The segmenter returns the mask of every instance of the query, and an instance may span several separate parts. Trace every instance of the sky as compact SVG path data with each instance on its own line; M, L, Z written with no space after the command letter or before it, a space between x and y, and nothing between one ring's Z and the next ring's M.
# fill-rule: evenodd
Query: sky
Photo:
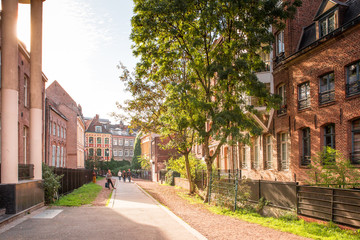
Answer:
M96 113L102 118L110 119L114 124L115 120L108 115L112 112L119 112L115 105L117 101L121 103L131 96L125 90L123 83L119 79L120 72L116 67L120 61L131 70L136 66L136 59L132 54L130 37L131 29L131 18L133 14L133 0L46 0L43 4L43 73L48 77L47 88L55 79L64 88L77 103L81 105L85 117L94 117ZM19 4L18 36L25 44L30 52L30 5Z

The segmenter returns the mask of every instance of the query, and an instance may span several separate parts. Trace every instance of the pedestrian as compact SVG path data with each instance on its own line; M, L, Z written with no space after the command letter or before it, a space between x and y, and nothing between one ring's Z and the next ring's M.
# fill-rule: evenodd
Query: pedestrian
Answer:
M128 181L131 182L131 171L129 168L127 173Z
M124 183L126 180L126 173L124 169L123 171L122 175L123 179Z
M112 179L112 175L110 169L108 169L108 172L106 174L106 178L108 185L109 190L110 188L110 183L111 185L113 188L114 189L116 189L113 184Z
M122 174L121 170L119 170L117 176L118 174L119 180L120 182L121 180Z

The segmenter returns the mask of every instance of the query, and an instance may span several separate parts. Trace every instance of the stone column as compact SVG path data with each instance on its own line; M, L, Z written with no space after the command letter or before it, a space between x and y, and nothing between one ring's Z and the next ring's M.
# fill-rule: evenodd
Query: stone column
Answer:
M2 110L1 112L2 130L1 139L2 137L1 154L1 182L2 184L18 182L18 43L16 31L17 27L18 5L18 0L2 0L2 6L1 27L2 31L1 62L1 103Z
M34 165L34 179L42 179L42 128L43 121L42 106L43 102L42 91L43 82L42 77L42 0L31 0L31 31L30 62L31 66L30 81L30 163Z

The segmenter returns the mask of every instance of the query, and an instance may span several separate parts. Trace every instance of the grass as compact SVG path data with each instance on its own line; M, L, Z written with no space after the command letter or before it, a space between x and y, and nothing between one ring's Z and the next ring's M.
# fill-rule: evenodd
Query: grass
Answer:
M94 201L100 191L101 191L102 187L98 185L93 183L88 183L90 184L86 184L79 188L74 190L74 191L69 194L63 196L57 201L52 205L56 206L79 206L89 204L93 201Z
M327 225L307 222L301 219L299 220L292 216L285 216L280 218L266 217L252 211L246 210L241 209L234 212L230 210L223 207L215 206L204 204L200 197L196 196L191 196L184 193L178 192L179 196L187 200L191 204L203 204L210 211L216 214L229 216L249 222L258 224L267 227L286 232L292 233L297 235L314 239L319 240L351 240L360 239L360 233L348 230L343 230L339 228L339 227L332 223L328 223Z

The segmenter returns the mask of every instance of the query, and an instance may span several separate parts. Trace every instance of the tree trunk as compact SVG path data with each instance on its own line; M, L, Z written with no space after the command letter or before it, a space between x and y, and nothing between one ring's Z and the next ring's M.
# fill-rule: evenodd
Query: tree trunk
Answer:
M189 183L189 192L190 194L194 193L194 185L193 180L191 174L189 159L189 153L188 153L184 155L185 161L186 170L187 174L187 178Z
M204 203L208 203L209 202L210 192L210 187L211 189L210 182L211 184L210 180L212 172L212 162L211 164L210 159L205 159L205 160L207 167L207 186L206 195L204 201Z

